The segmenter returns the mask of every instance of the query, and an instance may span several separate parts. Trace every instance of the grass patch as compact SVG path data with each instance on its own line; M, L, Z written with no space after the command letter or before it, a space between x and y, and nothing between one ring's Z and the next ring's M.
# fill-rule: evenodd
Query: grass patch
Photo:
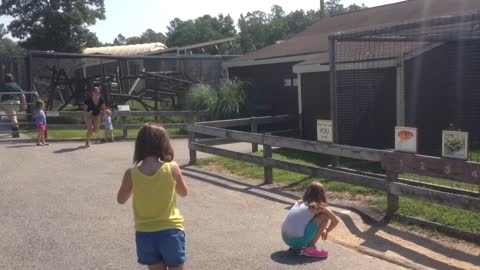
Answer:
M407 198L400 198L400 207L398 213L406 215L419 217L428 220L474 233L480 233L480 213L443 206ZM301 192L313 181L318 180L325 184L329 192L354 195L367 195L369 206L384 211L386 208L386 198L385 193L376 190L325 179L313 177L287 171L277 169L273 169L273 175L275 183L281 183L286 184L286 189ZM377 173L383 173L382 169L378 163L359 161L351 159L339 159L338 161L329 156L307 152L284 149L274 149L272 158L276 159L310 166L325 167L338 163L340 166ZM202 167L212 164L218 165L228 172L240 176L253 179L263 179L263 167L258 165L253 164L221 157L215 157L198 160L197 166ZM450 184L455 182L444 179L430 178L424 178L433 184ZM460 183L463 189L465 185ZM257 153L258 156L263 153Z
M48 130L48 139L78 139L85 138L86 130ZM170 137L175 137L182 136L187 134L185 130L177 128L172 128L167 130ZM128 129L128 138L136 138L138 133L138 129ZM92 139L99 139L104 138L104 131L100 129L100 131L92 135ZM116 128L113 132L114 137L123 137L123 131ZM36 139L38 133L35 131L25 133L25 135L33 139Z

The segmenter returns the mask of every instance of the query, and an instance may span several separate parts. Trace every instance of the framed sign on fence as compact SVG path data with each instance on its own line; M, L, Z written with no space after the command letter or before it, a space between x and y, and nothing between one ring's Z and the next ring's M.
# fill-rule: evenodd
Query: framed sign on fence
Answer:
M415 153L417 152L417 128L407 127L402 127L398 126L396 127L395 128L395 150L404 152Z
M450 131L442 131L442 156L451 158L467 160L468 158L468 132Z
M324 142L333 143L333 129L332 120L317 120L317 140L320 142Z

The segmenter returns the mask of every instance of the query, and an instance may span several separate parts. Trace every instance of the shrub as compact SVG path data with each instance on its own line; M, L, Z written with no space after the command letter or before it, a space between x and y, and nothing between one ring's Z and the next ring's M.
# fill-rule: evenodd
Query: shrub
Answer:
M198 111L205 111L203 110L213 111L215 108L218 101L218 97L216 92L211 86L204 84L195 84L189 89L185 98L185 105L187 110Z

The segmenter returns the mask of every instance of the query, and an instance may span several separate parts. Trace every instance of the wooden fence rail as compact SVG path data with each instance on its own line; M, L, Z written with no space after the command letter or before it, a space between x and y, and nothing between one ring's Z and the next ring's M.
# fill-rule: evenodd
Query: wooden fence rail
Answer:
M429 157L406 153L316 142L249 132L224 129L228 127L243 125L248 126L254 122L263 124L286 121L291 118L284 116L280 117L264 117L260 120L244 119L196 123L187 125L189 136L190 163L194 164L196 160L196 151L203 152L264 166L264 177L265 183L273 183L272 168L280 169L312 176L330 179L386 192L387 198L387 216L392 215L398 210L399 202L399 196L403 196L453 207L474 211L480 211L480 193L405 179L398 176L404 173L414 173L420 175L438 177L471 184L480 185L480 163L476 163L450 159ZM382 163L386 174L377 174L334 167L330 168L313 167L285 161L275 160L272 156L272 147L278 147L329 155L334 156ZM197 135L204 135L220 138L226 142L237 141L263 145L264 151L263 156L240 153L211 146L220 143L210 143L216 139L200 140ZM251 128L252 131L258 131L257 127ZM251 150L257 150L253 146Z
M196 117L206 117L209 113L205 111L128 111L112 111L112 117L120 117L120 122L114 125L114 129L122 129L124 138L128 136L128 129L136 129L141 128L144 124L130 124L126 122L129 117L183 117L187 120L183 123L162 123L162 126L166 128L186 128L186 125L194 122ZM59 117L64 118L78 118L83 119L84 115L83 111L46 111L47 123L48 123L48 119ZM85 124L48 124L48 131L49 130L80 130L85 129ZM21 122L19 126L24 127L34 126L33 122ZM26 132L29 130L23 130L20 132ZM103 122L100 126L103 127ZM23 113L19 113L21 116ZM10 125L6 123L5 125Z

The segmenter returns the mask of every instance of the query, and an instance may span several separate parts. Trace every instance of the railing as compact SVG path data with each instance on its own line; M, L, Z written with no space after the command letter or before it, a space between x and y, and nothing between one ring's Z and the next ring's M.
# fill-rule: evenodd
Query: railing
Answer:
M403 196L453 207L474 211L480 211L480 192L463 190L400 178L400 174L407 173L444 178L480 186L480 164L471 162L441 158L437 158L397 152L348 146L323 143L256 133L224 129L234 123L248 125L246 118L241 120L233 120L198 123L186 126L189 133L190 164L195 164L198 151L264 166L264 179L266 184L274 183L272 169L275 168L312 176L328 179L379 190L386 192L387 198L387 207L386 216L390 217L399 209L399 197ZM336 167L314 167L272 159L272 147L278 147L329 155L338 157L377 162L381 163L386 172L385 174L378 174ZM198 135L206 135L241 142L263 145L263 157L218 148L198 138ZM262 121L269 122L266 116ZM275 117L271 117L270 121L274 121Z
M194 111L112 111L112 117L120 117L120 121L116 124L114 124L114 129L119 129L123 130L123 136L127 138L129 129L137 129L143 126L143 123L139 124L130 124L126 122L129 117L171 117L176 116L185 118L185 122L181 123L162 123L162 126L166 128L186 128L187 124L195 122L195 119L206 117L209 113L202 111L200 112ZM78 118L83 119L84 113L81 111L46 111L47 123L50 121L48 119L61 117L64 118ZM48 130L80 130L85 129L85 124L48 124ZM21 122L19 127L34 126L33 122ZM19 132L27 132L32 131L23 129ZM25 115L25 113L20 113L17 115ZM6 122L5 125L9 125ZM101 124L102 128L103 124Z

